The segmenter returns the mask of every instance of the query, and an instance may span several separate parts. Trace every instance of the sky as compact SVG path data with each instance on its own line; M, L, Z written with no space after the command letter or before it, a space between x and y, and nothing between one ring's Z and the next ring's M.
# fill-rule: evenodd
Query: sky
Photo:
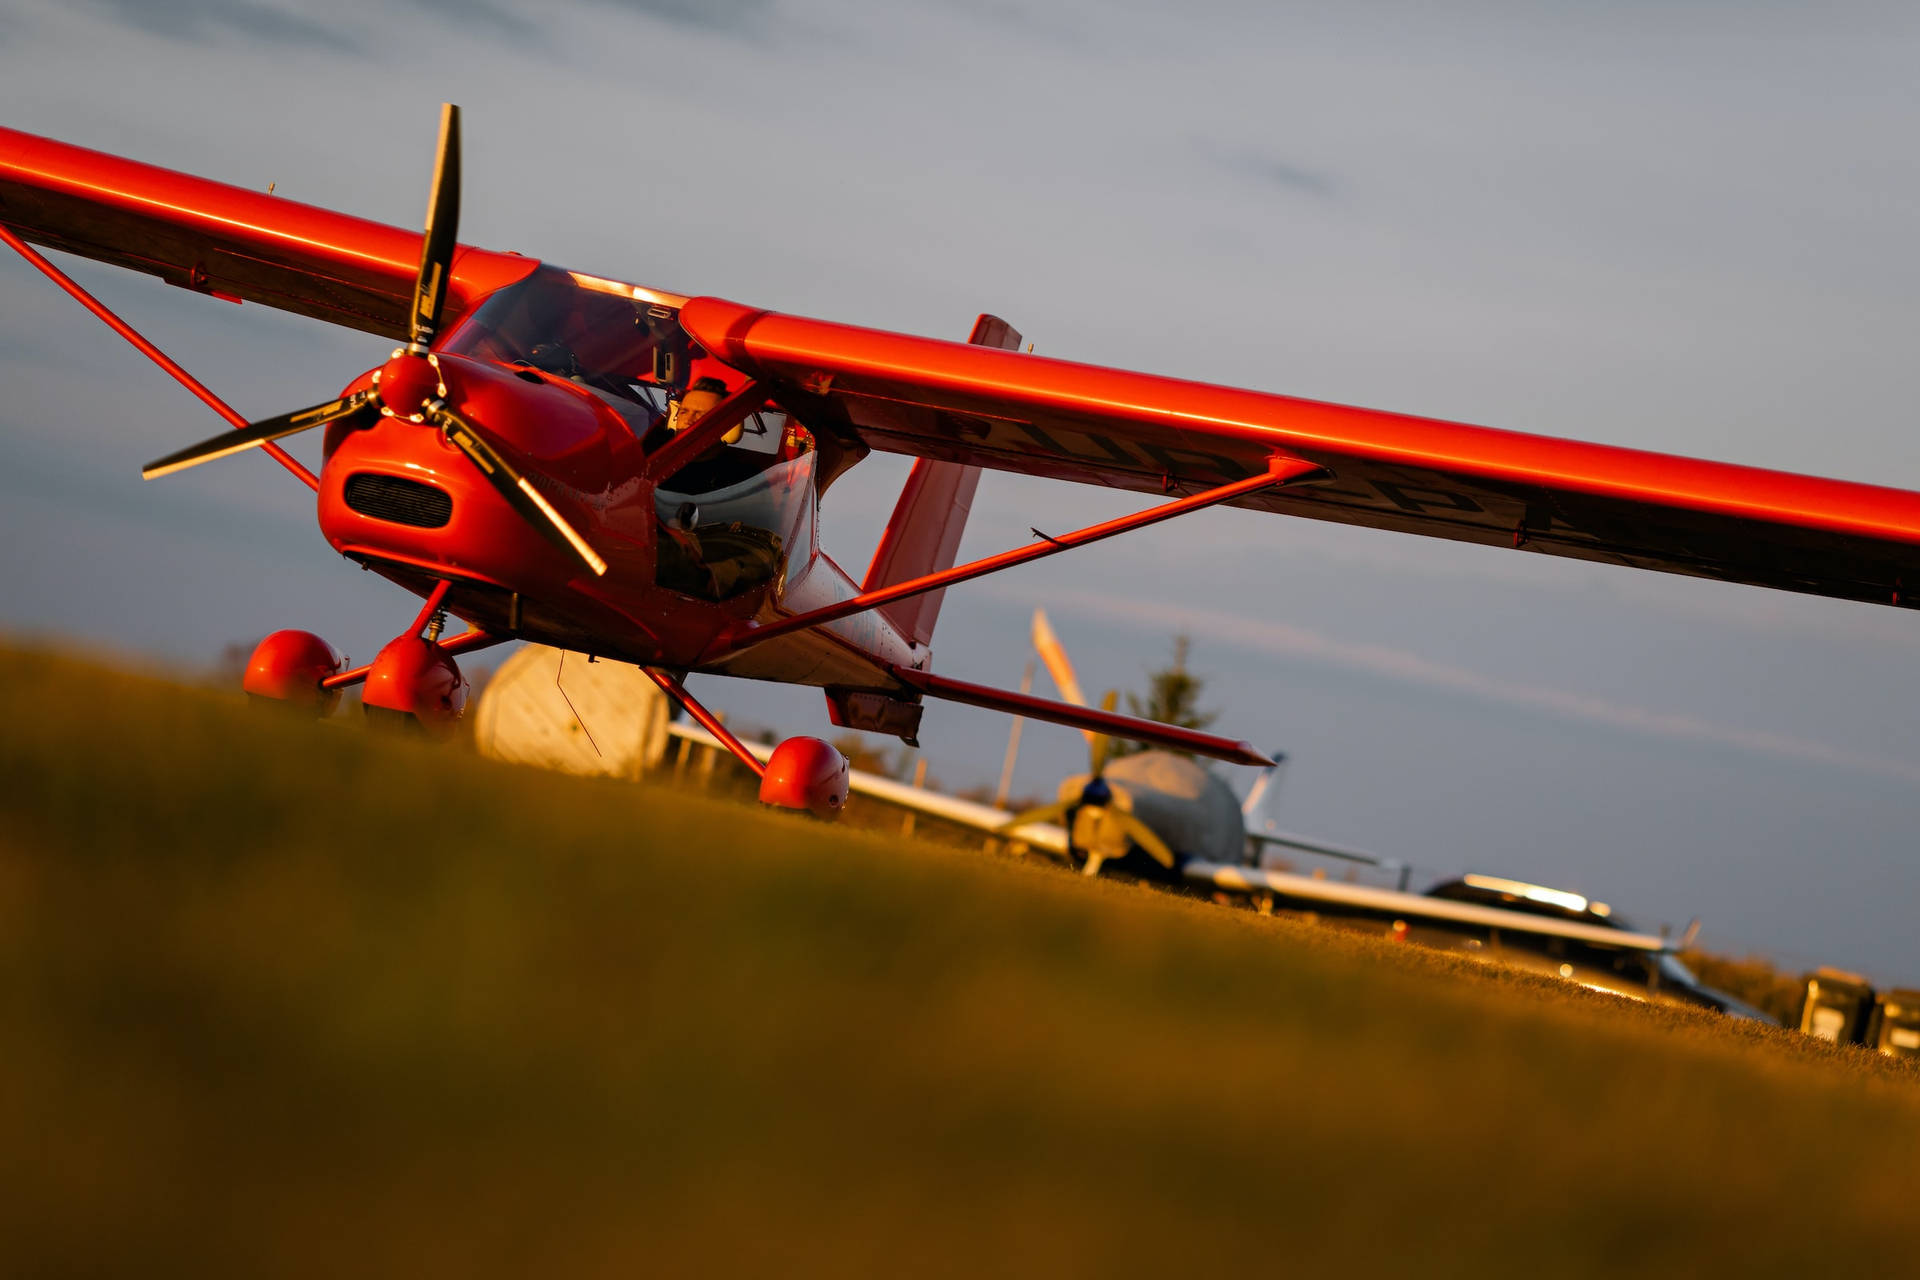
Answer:
M439 101L464 107L463 239L618 278L852 323L960 338L981 310L1002 314L1048 355L1347 403L1920 489L1912 345L1920 326L1920 162L1910 138L1920 111L1920 11L1897 5L1475 3L1321 6L1206 0L1172 6L1063 0L557 0L550 4L257 0L0 0L0 124L410 227L422 219ZM1647 925L1702 917L1706 946L1919 984L1920 725L1909 704L1920 626L1905 612L1218 509L950 591L935 644L935 668L971 680L1018 683L1032 608L1044 603L1090 689L1139 687L1184 630L1222 731L1288 753L1281 825L1444 871L1482 869L1591 893ZM316 531L308 492L258 456L143 484L138 465L215 430L210 414L10 254L0 272L0 627L193 667L280 626L316 630L363 661L412 617L410 598L334 556ZM386 355L383 340L69 261L74 274L249 417L316 402ZM961 552L971 558L1139 506L1127 496L989 473ZM907 463L875 456L826 498L823 545L858 576L896 496ZM969 708L931 706L922 735L932 774L956 788L996 777L1008 722ZM695 691L739 720L823 733L818 693L696 677ZM1017 789L1046 792L1085 755L1072 731L1030 725Z

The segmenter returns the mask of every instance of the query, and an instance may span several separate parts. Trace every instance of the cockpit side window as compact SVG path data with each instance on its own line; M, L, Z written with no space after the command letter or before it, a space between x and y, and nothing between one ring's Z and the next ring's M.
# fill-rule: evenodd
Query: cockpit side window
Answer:
M685 468L654 493L659 522L655 576L660 586L684 595L715 601L730 600L782 578L790 555L811 555L814 454L806 453L783 460L730 447L723 452L743 456L732 461L753 464L743 477L716 488L694 488L704 478Z

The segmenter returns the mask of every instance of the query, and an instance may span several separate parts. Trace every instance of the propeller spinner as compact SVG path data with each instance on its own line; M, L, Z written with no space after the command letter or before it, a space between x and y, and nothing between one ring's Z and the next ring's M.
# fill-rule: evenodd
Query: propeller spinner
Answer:
M1073 833L1078 814L1085 809L1099 810L1102 823L1110 824L1169 871L1176 866L1172 851L1153 829L1129 811L1113 804L1114 794L1103 775L1111 753L1110 735L1090 734L1090 775L1077 797L1032 809L1016 816L999 828L997 834L1008 835L1023 826L1038 823L1060 823L1067 831L1069 861L1074 855ZM1107 856L1095 848L1088 848L1082 871L1089 876L1097 875ZM1103 700L1102 709L1111 713L1117 706L1118 692L1110 689Z
M409 320L409 339L374 376L371 389L223 433L146 465L141 474L150 480L314 428L344 421L356 429L369 426L383 415L438 428L525 521L596 576L605 575L608 566L576 529L503 456L478 428L446 408L446 378L430 348L440 328L457 241L461 177L459 107L444 103L434 172Z

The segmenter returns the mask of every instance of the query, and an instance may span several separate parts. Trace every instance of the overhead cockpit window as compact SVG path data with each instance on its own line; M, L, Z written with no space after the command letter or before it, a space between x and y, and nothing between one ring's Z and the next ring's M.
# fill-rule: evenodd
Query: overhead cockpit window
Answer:
M571 380L630 405L648 405L662 394L654 388L685 378L686 340L675 309L647 290L543 265L521 282L492 293L448 335L441 350L528 368Z

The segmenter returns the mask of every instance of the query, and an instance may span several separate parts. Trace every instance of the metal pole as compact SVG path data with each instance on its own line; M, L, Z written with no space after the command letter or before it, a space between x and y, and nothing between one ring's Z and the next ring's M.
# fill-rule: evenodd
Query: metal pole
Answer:
M924 787L927 770L926 756L922 755L917 759L912 785L917 789ZM909 809L903 821L902 832L903 837L912 835L916 827L917 811Z
M1012 721L1007 749L994 800L994 807L1002 809L1006 808L1016 764L1025 717L1015 715ZM1036 667L1030 658L1025 666L1019 692L1024 696L1030 694Z

